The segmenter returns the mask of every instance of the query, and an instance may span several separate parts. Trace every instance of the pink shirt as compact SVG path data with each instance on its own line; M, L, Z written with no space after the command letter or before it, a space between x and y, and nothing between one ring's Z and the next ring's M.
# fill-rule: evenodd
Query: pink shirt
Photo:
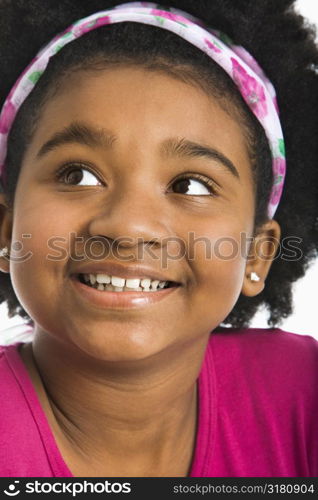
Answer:
M318 477L318 342L311 337L294 334L278 329L261 329L231 330L224 332L212 332L198 381L198 425L195 450L189 476L200 477ZM60 453L29 376L18 353L17 344L0 348L0 392L1 396L0 417L0 477L73 477Z

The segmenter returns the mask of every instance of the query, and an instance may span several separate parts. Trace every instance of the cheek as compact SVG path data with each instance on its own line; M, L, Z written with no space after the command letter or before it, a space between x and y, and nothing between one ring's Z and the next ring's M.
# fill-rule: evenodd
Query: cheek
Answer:
M245 260L240 249L239 243L236 239L227 237L227 239L218 238L209 240L209 244L203 244L198 246L195 252L195 259L193 265L197 281L206 287L212 288L216 285L223 287L228 291L232 290L235 295L242 285L242 281L244 276L245 264Z
M226 223L226 219L220 222L214 221L213 226L213 231L211 231L212 224L205 228L204 236L198 236L191 246L189 244L189 261L195 277L195 281L194 285L198 291L198 300L201 304L202 311L210 311L213 303L213 311L219 311L221 321L225 318L233 308L240 294L243 283L246 261L246 248L248 244L247 238L249 233L245 230L239 231L233 222Z
M11 255L10 270L11 279L17 298L30 315L34 317L33 307L38 303L42 305L53 301L59 286L62 286L62 278L68 257L69 240L72 227L69 217L64 215L51 205L34 203L30 206L20 202L15 208L12 236L13 250ZM53 251L55 241L58 245L61 251Z
M53 253L51 250L54 246L54 242L60 242L59 246L66 248L72 233L72 231L76 231L79 218L68 208L55 199L50 203L41 198L37 199L35 195L32 200L32 205L26 202L18 203L15 209L14 216L14 222L12 235L13 241L17 242L20 248L18 256L22 255L27 252L32 252L35 258L44 258Z

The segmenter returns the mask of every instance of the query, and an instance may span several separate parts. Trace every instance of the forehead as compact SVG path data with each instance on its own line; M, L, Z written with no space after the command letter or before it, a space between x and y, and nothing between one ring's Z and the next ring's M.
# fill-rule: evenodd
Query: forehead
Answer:
M74 122L84 122L95 127L108 130L118 139L117 144L145 151L149 148L153 152L156 145L173 137L184 138L216 147L227 155L233 163L240 166L243 176L250 177L250 163L246 139L239 118L229 114L216 98L208 94L194 84L186 83L163 72L148 70L136 67L120 67L94 71L77 71L63 79L56 94L46 102L39 119L37 128L29 149L35 153L49 137L60 131Z

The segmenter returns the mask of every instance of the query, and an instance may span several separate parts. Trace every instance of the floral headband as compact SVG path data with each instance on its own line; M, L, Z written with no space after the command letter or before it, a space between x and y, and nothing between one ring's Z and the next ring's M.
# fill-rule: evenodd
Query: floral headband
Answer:
M173 8L168 9L148 2L130 2L105 11L101 11L77 21L57 36L41 50L21 75L10 92L5 102L0 115L0 178L5 176L5 164L8 136L18 110L33 89L45 70L51 57L56 54L67 44L96 28L106 25L122 22L137 22L155 26L173 32L189 42L204 52L223 68L236 84L244 100L263 127L268 140L272 155L272 164L274 180L268 207L268 215L271 219L275 213L282 193L286 169L286 165L283 136L280 123L275 91L273 86L255 60L243 47L235 45L227 36L220 32L207 27L200 21L187 13Z

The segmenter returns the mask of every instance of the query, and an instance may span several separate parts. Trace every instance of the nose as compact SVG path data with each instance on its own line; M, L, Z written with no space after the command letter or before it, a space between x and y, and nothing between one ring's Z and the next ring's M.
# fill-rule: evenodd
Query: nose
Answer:
M126 189L122 186L111 194L107 195L108 197L98 213L90 222L89 231L90 236L95 237L101 237L110 241L123 248L132 248L141 245L151 243L160 248L166 244L167 238L173 236L173 232L171 228L171 219L163 208L164 198L165 195L145 188L143 184L139 183L139 185L129 186Z

